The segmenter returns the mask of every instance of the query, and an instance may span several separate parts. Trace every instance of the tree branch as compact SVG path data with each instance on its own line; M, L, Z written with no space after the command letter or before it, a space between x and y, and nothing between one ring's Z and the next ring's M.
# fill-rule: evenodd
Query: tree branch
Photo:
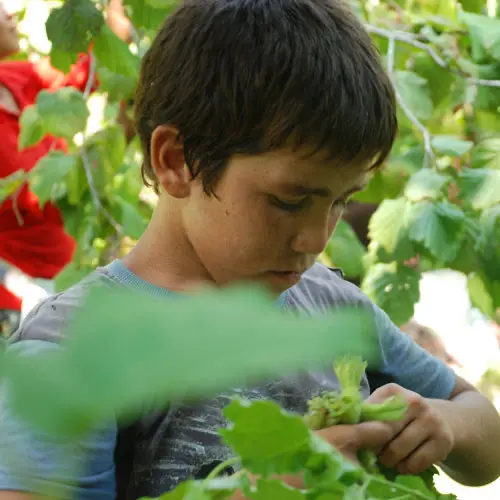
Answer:
M94 55L91 50L89 53L90 64L89 65L89 73L85 87L83 93L84 100L88 100L93 87L95 83L96 65L96 60Z
M25 179L18 187L11 197L13 211L16 218L16 220L19 225L20 226L24 226L24 220L22 215L19 209L18 202L18 198L23 188L26 181Z
M397 41L407 44L424 51L441 67L454 73L461 77L466 79L468 83L474 85L500 88L500 80L495 80L479 79L466 74L461 71L451 67L431 46L418 40L411 34L401 31L391 31L367 23L364 28L370 33L384 37L390 40L391 38Z
M398 88L394 79L395 49L395 43L396 39L389 33L388 40L389 43L387 57L387 68L388 74L392 82L398 104L411 122L422 133L424 140L424 148L425 152L424 161L424 167L428 167L429 163L433 163L435 159L435 155L432 146L432 139L431 134L427 128L422 124L405 102Z
M113 217L109 211L103 206L98 192L95 185L90 163L85 146L82 145L80 152L81 154L82 162L92 199L97 211L103 214L103 215L113 227L118 234L122 235L123 231L121 226ZM84 98L87 100L95 83L96 67L96 60L92 50L89 55L90 59L89 75L86 84L83 94ZM83 136L83 145L85 140L85 132Z

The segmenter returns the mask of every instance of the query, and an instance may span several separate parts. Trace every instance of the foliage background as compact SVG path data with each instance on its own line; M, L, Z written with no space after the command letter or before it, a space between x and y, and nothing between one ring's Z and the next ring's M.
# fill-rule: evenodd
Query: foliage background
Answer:
M342 267L348 276L361 281L363 289L400 324L407 322L419 297L419 279L426 270L450 268L466 274L473 303L490 318L500 320L500 6L497 1L467 0L374 0L353 3L371 33L394 80L398 93L401 132L389 161L356 201L378 205L369 227L371 243L365 249L348 223L341 223L321 259ZM0 199L15 195L22 181L29 181L42 202L52 198L62 208L68 229L79 241L74 261L57 279L57 286L63 289L106 261L125 252L144 229L155 202L155 196L141 185L139 171L142 157L137 140L127 142L117 122L121 100L130 101L137 77L139 60L162 20L176 4L170 0L123 0L134 27L133 43L128 46L114 37L101 20L106 1L78 0L55 1L39 0L6 0L11 7L21 8L22 58L50 55L54 65L64 70L94 40L94 65L102 86L97 93L64 91L45 97L23 117L23 145L28 147L46 131L69 138L69 155L51 154L26 178L19 175L0 181ZM462 500L483 497L477 489L458 488L443 477L443 491L456 491ZM485 498L498 498L498 485L481 489Z
M363 290L399 324L405 323L413 314L418 297L421 273L433 269L450 268L466 274L472 303L492 319L500 319L500 105L500 9L497 1L467 0L352 0L354 9L362 19L384 59L396 89L399 107L400 133L389 160L355 201L378 204L369 224L369 245L365 249L348 223L342 221L321 259L343 268L348 277L360 280ZM144 230L156 198L141 185L139 171L142 157L137 137L128 143L117 121L122 102L131 103L141 58L162 21L176 5L177 0L124 0L126 12L133 24L133 42L128 45L117 38L104 22L106 1L70 0L38 2L50 11L45 26L48 44L34 45L31 37L24 37L21 58L49 55L54 66L65 71L93 41L92 74L84 94L70 88L40 95L36 105L26 110L22 117L21 149L35 144L45 133L65 137L71 146L67 155L52 151L28 176L19 173L0 181L0 198L15 196L21 182L28 181L43 205L50 198L62 208L67 229L79 242L74 260L56 279L60 290L75 282L97 266L126 251ZM98 92L89 92L98 74L100 85Z

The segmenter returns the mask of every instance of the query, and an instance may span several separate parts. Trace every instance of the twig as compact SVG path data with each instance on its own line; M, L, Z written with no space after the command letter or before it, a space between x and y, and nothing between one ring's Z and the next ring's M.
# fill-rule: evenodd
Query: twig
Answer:
M141 53L142 48L141 45L141 40L138 32L134 25L130 22L129 31L130 29L131 38L133 42L136 46L138 54L140 57L144 54Z
M96 63L95 57L92 51L90 51L89 56L89 73L86 84L84 89L83 96L85 100L88 100L93 87L95 83Z
M12 204L12 208L17 222L20 226L24 226L24 220L21 213L19 209L18 203L17 203L19 195L21 192L25 184L25 179L18 187L15 192L11 195Z
M122 227L113 217L109 211L103 206L98 192L95 185L90 163L85 146L82 145L80 152L83 166L93 202L98 212L101 212L119 235L123 234ZM90 58L89 73L83 95L86 100L88 99L95 82L96 66L96 60L94 55L91 51L89 55ZM85 132L83 136L83 145L85 140Z
M433 163L435 158L434 152L432 148L432 139L429 131L419 120L405 102L398 88L394 79L395 49L395 44L396 38L389 34L388 39L389 44L387 56L387 70L393 85L397 102L410 121L419 129L423 136L424 140L424 148L425 152L424 159L424 167L428 167L430 162Z
M395 40L393 37L389 37L388 41L389 43L388 47L387 60L387 70L388 74L392 77L394 71L395 57Z
M394 82L394 87L397 100L404 113L405 113L410 121L419 129L422 134L424 138L424 147L425 151L424 162L424 167L429 167L429 162L433 162L435 158L434 152L432 148L432 140L431 135L428 129L423 125L406 104Z
M84 169L91 194L93 202L97 210L103 214L113 227L117 233L121 235L123 232L122 227L115 220L107 209L103 206L96 188L94 183L93 174L92 176L90 161L89 161L86 149L82 147L80 152Z
M370 24L366 24L365 27L368 32L384 37L390 40L391 39L407 44L425 51L439 66L450 71L467 80L470 84L474 85L500 88L500 80L479 79L471 76L461 71L451 67L431 46L418 40L410 34L402 31L391 31Z

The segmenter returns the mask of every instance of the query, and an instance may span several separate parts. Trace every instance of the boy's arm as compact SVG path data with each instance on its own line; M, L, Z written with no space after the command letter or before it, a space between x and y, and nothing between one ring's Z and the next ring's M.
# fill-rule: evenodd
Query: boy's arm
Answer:
M456 374L449 367L416 344L410 337L399 330L379 308L375 307L375 312L384 362L383 372L392 375L399 385L391 384L376 391L370 399L374 402L382 400L396 393L402 393L413 406L410 410L413 414L403 435L393 441L385 456L391 466L396 462L408 465L408 458L404 461L404 453L401 448L405 443L400 439L410 440L417 439L418 428L417 424L421 421L420 432L427 432L427 439L434 432L434 451L429 445L425 450L422 444L419 460L425 460L425 451L439 455L439 446L452 449L445 451L446 458L441 462L446 473L462 484L476 486L487 484L500 476L500 417L491 403L470 384ZM410 465L419 467L414 459Z
M469 486L480 486L496 480L500 475L500 419L498 413L490 401L464 379L457 377L457 383L453 392L448 401L440 400L430 400L430 404L441 414L444 420L448 422L454 436L454 445L452 451L442 465L443 470L455 480Z
M43 434L35 430L25 423L11 408L9 391L7 387L0 385L0 500L21 500L39 498L45 496L55 498L66 498L73 497L100 500L115 499L115 482L114 453L117 430L114 422L94 432L81 441L69 443L65 440ZM22 355L34 355L42 349L58 349L60 345L37 340L23 340L9 346L9 350L16 350Z

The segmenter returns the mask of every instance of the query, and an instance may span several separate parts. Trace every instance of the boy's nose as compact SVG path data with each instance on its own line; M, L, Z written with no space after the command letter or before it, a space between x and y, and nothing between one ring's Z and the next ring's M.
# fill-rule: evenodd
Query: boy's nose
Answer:
M328 224L323 224L317 226L304 228L293 240L293 249L296 253L306 255L319 255L325 248L329 238L329 228Z

